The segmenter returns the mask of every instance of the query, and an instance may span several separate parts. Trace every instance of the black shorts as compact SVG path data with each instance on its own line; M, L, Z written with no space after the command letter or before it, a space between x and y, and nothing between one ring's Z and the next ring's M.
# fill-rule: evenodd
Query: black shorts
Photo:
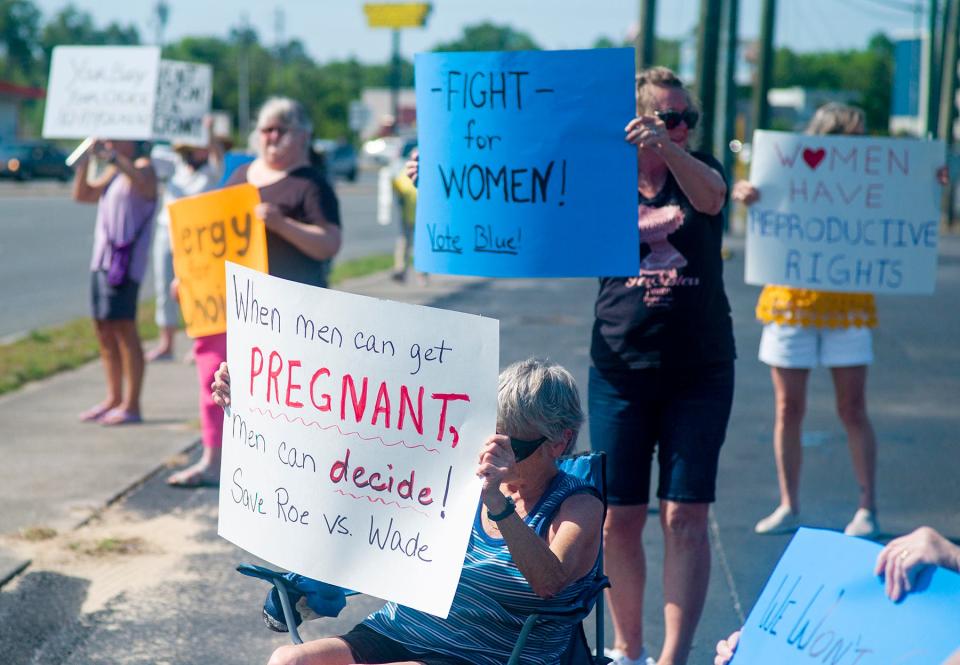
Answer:
M350 647L355 663L374 664L408 661L418 662L427 665L471 665L470 662L456 657L437 654L420 655L412 651L404 645L374 630L363 624L358 624L349 632L339 637Z
M612 505L641 505L649 502L653 452L656 448L659 467L657 498L679 502L709 503L714 501L719 452L724 440L732 404L734 384L734 365L731 361L679 370L643 369L621 372L602 372L592 366L589 371L589 424L592 450L607 453L608 502Z
M92 315L95 320L135 320L136 316L139 287L139 283L127 277L120 285L115 287L108 283L106 270L92 271L91 290Z

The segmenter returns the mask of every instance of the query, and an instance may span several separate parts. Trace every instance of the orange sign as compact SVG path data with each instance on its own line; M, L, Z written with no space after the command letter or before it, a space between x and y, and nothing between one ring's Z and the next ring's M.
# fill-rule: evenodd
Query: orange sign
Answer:
M230 261L264 273L268 272L266 236L264 222L253 212L260 201L258 189L250 184L244 184L180 199L168 206L173 254L174 271L179 282L179 299L187 333L191 338L226 332L225 261Z

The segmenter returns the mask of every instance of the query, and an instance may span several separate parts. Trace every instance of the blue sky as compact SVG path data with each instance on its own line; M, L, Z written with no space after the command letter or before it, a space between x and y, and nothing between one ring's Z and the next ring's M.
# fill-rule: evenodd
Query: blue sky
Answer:
M390 51L389 31L367 29L361 0L166 0L172 9L165 39L202 34L225 35L245 14L267 44L274 42L276 9L283 9L284 37L302 39L312 56L321 61L354 56L365 62L384 62ZM408 56L460 35L464 26L487 19L530 33L544 48L586 48L601 36L621 38L637 20L638 4L637 0L436 0L427 28L403 31L402 52ZM894 3L883 0L780 0L776 34L777 43L802 51L863 47L873 32L904 33L925 25L925 18L889 8L891 4L929 3L909 0ZM138 25L145 40L153 39L149 21L153 0L34 0L46 16L71 3L94 15L99 24L114 20ZM660 36L677 37L693 31L698 16L699 0L659 0L657 27ZM753 37L758 33L760 0L741 0L740 32L742 37Z

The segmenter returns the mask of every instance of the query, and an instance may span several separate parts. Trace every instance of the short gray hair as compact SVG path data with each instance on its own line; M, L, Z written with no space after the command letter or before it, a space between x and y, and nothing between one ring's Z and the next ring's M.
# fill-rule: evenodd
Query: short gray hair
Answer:
M573 434L564 453L568 453L573 449L584 418L576 382L568 370L554 362L533 358L512 364L502 371L499 377L498 396L498 432L513 435L536 432L552 441L562 441L564 431L570 429Z
M257 122L257 127L262 127L267 121L276 118L286 125L303 131L309 136L313 129L312 122L304 106L299 102L291 98L275 96L266 100L259 110Z

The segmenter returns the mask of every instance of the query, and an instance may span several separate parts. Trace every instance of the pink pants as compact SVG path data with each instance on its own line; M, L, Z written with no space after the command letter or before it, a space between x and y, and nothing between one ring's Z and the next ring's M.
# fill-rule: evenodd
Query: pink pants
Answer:
M220 448L222 444L223 425L224 415L223 410L213 402L211 394L211 385L216 371L222 362L226 361L226 333L221 334L199 337L194 340L194 351L199 387L199 405L203 446L210 448Z

